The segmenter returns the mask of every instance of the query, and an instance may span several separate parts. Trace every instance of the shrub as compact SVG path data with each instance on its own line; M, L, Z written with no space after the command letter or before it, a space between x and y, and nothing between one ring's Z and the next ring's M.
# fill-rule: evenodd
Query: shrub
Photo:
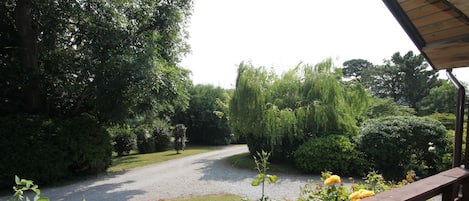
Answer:
M294 152L296 166L305 171L315 173L319 173L325 170L337 172L343 175L346 174L360 174L367 170L368 166L364 158L363 154L356 150L355 145L350 141L348 137L340 135L328 135L330 136L319 137L311 139L304 144L299 146L295 153Z
M111 145L109 135L97 122L93 117L85 115L80 116L69 119L51 119L46 117L33 115L15 115L0 118L0 151L3 155L0 158L0 164L9 164L0 166L0 187L9 186L13 184L5 182L10 180L16 175L29 178L44 184L51 183L66 177L78 174L86 174L102 172L110 165L111 159Z
M137 147L140 154L149 153L155 152L155 143L153 139L152 134L153 130L146 125L142 125L138 127L134 130L137 138Z
M94 117L86 115L81 116L68 119L65 127L67 132L67 143L66 141L67 158L71 160L71 164L69 170L76 174L94 174L105 171L111 164L112 156L112 147L110 133L102 126L98 122Z
M447 151L448 147L448 141L445 128L439 121L428 118L411 116L390 116L366 121L359 135L359 150L365 153L368 160L373 163L374 167L381 172L387 179L397 179L401 175L405 174L407 170L414 170L418 176L427 176L435 173L439 171L437 167L442 161L444 155Z
M128 125L123 125L125 126L115 126L108 129L111 134L113 138L113 142L114 150L118 154L116 155L121 156L129 154L130 152L136 144L136 137L132 130Z
M152 135L153 140L155 147L155 151L163 151L167 150L170 146L171 138L170 126L167 122L160 120L154 122L154 129Z

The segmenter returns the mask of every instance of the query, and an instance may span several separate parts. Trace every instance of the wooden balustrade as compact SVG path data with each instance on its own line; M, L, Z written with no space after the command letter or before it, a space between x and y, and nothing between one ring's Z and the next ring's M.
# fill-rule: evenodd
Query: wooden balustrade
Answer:
M469 192L466 190L469 185L469 170L463 168L457 167L451 169L415 182L399 188L384 192L369 198L362 199L362 201L424 201L441 194L442 201L452 201L456 200L469 201Z

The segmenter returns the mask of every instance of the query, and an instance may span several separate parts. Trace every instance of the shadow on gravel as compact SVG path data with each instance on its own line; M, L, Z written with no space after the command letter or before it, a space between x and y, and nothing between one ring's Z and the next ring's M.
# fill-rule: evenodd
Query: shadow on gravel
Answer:
M256 176L256 172L247 170L238 169L231 167L225 159L218 160L212 161L214 160L208 160L200 159L202 160L195 161L194 164L198 164L202 163L203 167L199 168L203 175L199 180L208 181L225 181L230 182L239 181L250 178L254 178Z
M123 170L122 172L106 175L102 175L95 177L97 178L87 180L80 182L62 186L60 187L53 187L41 189L41 195L47 197L51 200L58 201L80 201L84 198L90 201L99 200L103 200L124 201L128 200L135 196L140 195L146 193L141 190L135 190L119 189L124 185L137 182L133 180L128 180L124 182L116 183L112 183L113 179L118 176L125 173Z

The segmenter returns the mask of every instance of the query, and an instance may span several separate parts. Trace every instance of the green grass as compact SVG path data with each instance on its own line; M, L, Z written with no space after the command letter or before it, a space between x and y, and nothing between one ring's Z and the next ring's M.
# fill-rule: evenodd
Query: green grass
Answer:
M241 153L243 154L234 155L228 158L228 161L233 167L243 169L256 170L255 168L256 166L254 160L250 154L248 153ZM279 163L269 163L268 166L269 169L268 172L281 173L301 173L301 171L297 170L294 166L293 164Z
M170 150L162 152L153 153L145 154L138 154L135 152L131 152L131 155L124 156L122 157L118 157L114 156L112 160L112 165L108 168L108 172L117 172L127 170L134 168L143 166L162 162L170 160L184 157L188 156L208 152L216 149L215 148L203 147L188 147L180 154L176 154L176 150Z
M241 197L236 195L226 194L222 194L220 195L210 195L194 197L177 199L169 200L170 201L239 201L243 198Z

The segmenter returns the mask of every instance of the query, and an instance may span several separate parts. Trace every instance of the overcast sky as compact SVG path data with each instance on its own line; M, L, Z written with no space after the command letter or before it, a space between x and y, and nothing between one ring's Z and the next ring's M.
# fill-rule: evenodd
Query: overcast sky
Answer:
M256 66L263 66L275 69L279 74L295 66L300 62L314 64L330 57L335 61L336 66L340 66L345 61L358 58L365 59L375 64L382 64L384 59L390 59L392 54L399 51L403 54L410 50L419 53L416 47L381 0L329 0L323 1L309 0L196 0L189 26L190 42L192 52L183 59L182 66L192 71L192 79L195 84L210 84L227 88L234 88L238 64L243 61L250 61ZM454 70L455 75L465 82L469 81L469 70ZM442 70L441 75L446 74Z

